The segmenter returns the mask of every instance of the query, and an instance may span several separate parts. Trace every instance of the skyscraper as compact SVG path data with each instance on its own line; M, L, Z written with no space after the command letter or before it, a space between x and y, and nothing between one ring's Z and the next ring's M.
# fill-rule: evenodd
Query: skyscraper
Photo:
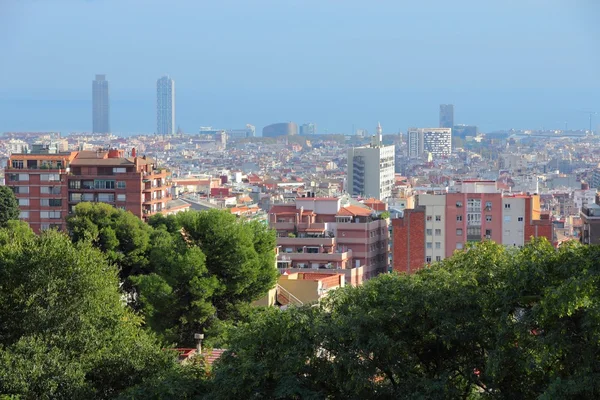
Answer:
M105 78L105 75L96 75L95 79L92 83L93 121L93 125L92 129L93 133L110 133L109 114L110 109L109 104L109 97L108 82Z
M454 106L451 104L440 104L439 121L439 128L453 128L454 124Z
M167 76L164 76L157 80L157 125L156 134L171 135L175 133L175 87L174 80Z
M377 126L377 134L372 137L372 142L370 146L352 148L348 150L347 173L347 192L351 195L358 195L366 197L372 197L383 200L391 196L391 190L394 185L395 173L395 145L385 146L382 143L382 130L380 125Z

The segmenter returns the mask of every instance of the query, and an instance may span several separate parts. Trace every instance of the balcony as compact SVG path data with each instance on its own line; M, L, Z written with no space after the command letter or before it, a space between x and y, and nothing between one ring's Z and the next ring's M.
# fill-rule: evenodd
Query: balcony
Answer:
M281 246L298 247L309 246L307 247L317 246L334 247L336 244L335 238L311 238L307 237L303 238L295 238L285 237L283 238L277 238L277 245Z
M299 262L316 263L320 262L327 263L344 262L350 260L352 257L352 250L348 250L344 252L324 253L304 253L306 252L298 253L297 252L291 253L280 253L277 257L277 261L280 262L288 261L295 262Z

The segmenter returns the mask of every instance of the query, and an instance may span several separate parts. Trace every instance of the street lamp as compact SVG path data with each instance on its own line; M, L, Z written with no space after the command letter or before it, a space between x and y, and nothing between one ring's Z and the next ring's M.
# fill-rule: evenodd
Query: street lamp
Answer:
M197 355L199 355L202 353L202 349L201 347L202 341L204 338L204 334L199 333L195 333L194 336L195 341L196 339L196 347Z

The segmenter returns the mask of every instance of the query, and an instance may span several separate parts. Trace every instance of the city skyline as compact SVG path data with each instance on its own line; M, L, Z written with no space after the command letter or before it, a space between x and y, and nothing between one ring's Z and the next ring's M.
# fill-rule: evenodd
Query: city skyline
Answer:
M84 83L99 70L108 75L111 82L111 131L127 133L155 131L156 111L154 83L163 70L178 78L177 122L186 132L194 132L201 126L240 128L250 123L260 128L278 121L314 121L321 133L350 132L352 127L368 129L374 120L380 120L389 133L415 126L438 126L438 104L455 104L455 123L477 125L484 131L515 128L562 128L587 129L589 122L583 110L600 111L600 80L596 66L600 64L600 55L592 50L600 40L600 30L592 17L600 12L600 4L588 0L574 3L525 1L490 4L472 0L426 4L401 4L384 0L374 8L353 0L340 4L313 1L285 4L273 1L259 0L251 5L237 0L225 5L186 1L165 8L161 1L147 1L141 13L134 1L35 2L29 0L3 2L2 27L10 33L0 36L7 61L0 83L0 131L57 130L66 132L89 130L90 89ZM98 20L110 21L113 28L108 34L90 28ZM156 48L168 46L170 57L156 57ZM198 25L197 15L212 15ZM425 22L430 27L425 33L421 28ZM225 23L232 29L217 29ZM58 91L53 82L61 81ZM154 29L159 24L166 29Z

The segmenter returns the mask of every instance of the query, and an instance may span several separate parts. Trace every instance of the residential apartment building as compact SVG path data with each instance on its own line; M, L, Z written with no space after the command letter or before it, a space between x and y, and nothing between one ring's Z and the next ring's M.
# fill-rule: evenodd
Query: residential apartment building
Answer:
M356 285L388 270L388 220L377 217L375 211L363 205L342 205L341 198L296 198L293 203L273 205L269 212L269 225L277 231L277 243L279 250L277 263L281 272L301 272L309 270L319 273L344 273L349 284Z
M5 172L8 177L6 185L11 187L15 193L21 209L21 219L28 222L32 229L37 232L50 228L64 229L66 216L73 211L73 207L82 201L103 202L128 211L144 220L157 213L170 214L189 208L189 204L171 197L171 183L168 171L156 167L153 159L137 156L134 148L130 157L125 157L123 150L93 151L84 151L64 153L54 152L52 148L39 146L30 153L11 155Z
M347 180L348 184L347 191L352 196L372 197L381 200L385 200L392 196L392 190L394 186L395 172L395 145L386 146L382 145L381 126L378 126L378 131L377 135L373 136L371 146L352 148L348 150L347 173Z
M417 206L414 210L405 210L403 217L392 220L393 250L394 271L412 272L428 264L451 256L455 251L464 249L468 243L489 240L509 246L522 246L529 242L532 237L546 237L549 241L554 241L553 227L550 215L541 213L539 195L508 195L498 192L495 181L464 181L456 186L456 192L418 195Z
M600 244L600 205L595 203L591 203L583 206L580 212L580 215L582 222L580 238L582 244Z
M433 158L438 158L448 156L452 153L452 128L409 128L407 135L408 153L409 158L421 158L430 153Z

